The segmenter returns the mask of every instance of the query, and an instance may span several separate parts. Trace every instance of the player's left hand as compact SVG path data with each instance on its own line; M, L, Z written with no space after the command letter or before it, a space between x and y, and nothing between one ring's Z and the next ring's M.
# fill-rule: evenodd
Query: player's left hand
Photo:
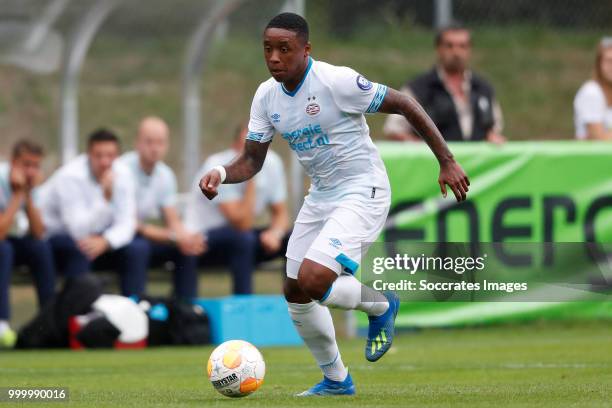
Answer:
M442 194L445 198L447 194L446 184L450 187L454 194L458 202L466 200L470 183L468 178L461 166L453 160L452 160L441 163L439 179L438 180Z

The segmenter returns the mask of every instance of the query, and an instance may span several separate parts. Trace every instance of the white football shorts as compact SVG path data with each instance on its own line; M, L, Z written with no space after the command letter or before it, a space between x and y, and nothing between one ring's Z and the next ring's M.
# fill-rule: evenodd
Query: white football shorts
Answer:
M367 251L368 245L377 239L385 224L389 210L391 194L388 188L363 187L363 191L347 194L338 200L332 201L315 200L309 194L305 199L304 203L297 217L294 228L289 241L286 255L288 259L301 263L305 257L325 266L339 274L346 272L354 274L358 268L361 261L362 251ZM287 268L287 277L297 279L298 270L294 268Z

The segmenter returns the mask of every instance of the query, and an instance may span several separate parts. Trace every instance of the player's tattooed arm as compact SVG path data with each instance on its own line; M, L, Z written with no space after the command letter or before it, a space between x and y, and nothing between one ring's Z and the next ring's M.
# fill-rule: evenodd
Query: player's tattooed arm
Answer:
M256 175L261 169L265 160L270 142L263 143L247 140L243 149L229 164L223 166L225 170L226 176L223 183L228 184L240 183L249 179ZM200 180L199 186L203 194L211 201L218 193L217 189L222 182L221 175L219 169L213 168L206 173Z
M440 175L438 181L442 193L446 198L446 184L450 187L458 201L462 201L466 199L469 188L469 179L459 164L454 159L445 140L431 119L422 107L414 98L390 88L389 87L387 93L378 112L397 114L403 115L422 138L428 145L440 163Z
M262 143L250 140L247 140L244 148L241 153L228 164L224 166L226 168L227 176L224 183L229 184L240 183L249 179L256 175L261 169L265 160L270 142Z

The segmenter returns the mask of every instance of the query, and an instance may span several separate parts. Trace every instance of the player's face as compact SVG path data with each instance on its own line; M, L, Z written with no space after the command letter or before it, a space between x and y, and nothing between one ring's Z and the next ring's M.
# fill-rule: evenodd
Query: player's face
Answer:
M295 82L296 86L299 82L308 62L308 57L310 53L310 43L305 43L299 38L295 32L278 28L269 28L264 33L264 53L266 64L271 75L276 81L290 84Z
M446 71L455 72L460 72L467 68L471 52L471 44L470 33L466 30L453 30L445 32L438 46L437 45L437 50L439 61L442 66Z
M111 168L114 161L118 156L119 152L119 147L117 143L110 141L105 141L101 142L97 142L91 145L88 151L89 162L91 170L95 178L98 179L107 171Z
M604 49L602 56L601 63L601 73L605 81L612 85L612 47L607 47L609 48Z

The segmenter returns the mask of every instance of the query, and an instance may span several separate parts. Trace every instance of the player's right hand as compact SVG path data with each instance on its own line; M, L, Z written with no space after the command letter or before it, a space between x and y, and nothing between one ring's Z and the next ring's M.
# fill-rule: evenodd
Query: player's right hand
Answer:
M218 170L212 169L204 175L200 181L199 186L203 194L211 201L218 193L217 189L221 182L221 176Z

